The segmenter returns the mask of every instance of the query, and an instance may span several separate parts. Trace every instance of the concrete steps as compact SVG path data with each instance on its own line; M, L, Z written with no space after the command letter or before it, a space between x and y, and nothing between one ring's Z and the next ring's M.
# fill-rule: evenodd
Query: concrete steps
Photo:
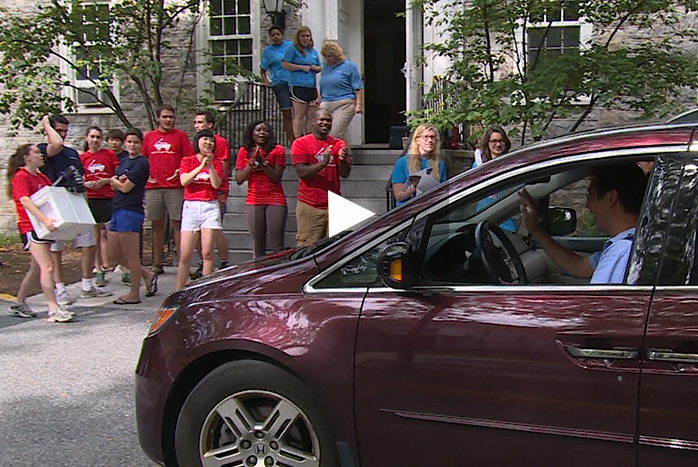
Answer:
M343 197L377 214L385 212L387 208L385 189L395 161L401 156L401 151L373 145L352 147L352 170L349 178L341 180L341 189ZM230 195L227 204L228 211L223 220L224 233L229 244L229 259L232 264L252 259L251 242L244 212L247 184L238 185L231 179ZM281 179L288 205L288 216L286 226L285 243L287 247L295 247L296 218L295 214L297 199L298 176L292 166L287 149L287 166Z

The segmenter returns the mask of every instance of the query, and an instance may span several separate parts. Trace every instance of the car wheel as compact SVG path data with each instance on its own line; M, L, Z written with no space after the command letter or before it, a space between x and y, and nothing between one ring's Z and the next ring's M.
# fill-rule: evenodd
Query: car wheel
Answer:
M236 361L220 366L205 377L188 396L178 418L175 434L175 450L180 467L200 466L295 467L339 467L336 446L330 425L307 386L289 373L273 365L256 361Z

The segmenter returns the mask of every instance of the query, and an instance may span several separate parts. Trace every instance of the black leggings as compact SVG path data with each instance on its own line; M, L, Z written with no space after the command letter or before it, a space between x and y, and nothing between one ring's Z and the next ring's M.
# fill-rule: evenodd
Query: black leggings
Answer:
M269 249L272 253L280 251L284 249L284 237L287 214L287 207L274 205L245 205L245 214L253 246L254 258L260 258L264 256L267 248L267 231L269 235Z

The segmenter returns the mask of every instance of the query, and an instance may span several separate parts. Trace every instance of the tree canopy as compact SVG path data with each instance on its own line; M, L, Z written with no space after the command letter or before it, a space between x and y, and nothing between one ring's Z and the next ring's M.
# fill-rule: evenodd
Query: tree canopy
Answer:
M423 45L425 53L446 57L451 64L449 70L424 97L432 105L410 116L417 121L429 121L441 127L449 127L458 123L482 126L491 124L512 125L521 137L539 138L548 131L551 123L563 117L569 124L565 131L575 131L595 108L630 110L646 117L662 115L675 108L674 100L698 84L698 62L695 57L696 34L684 20L698 5L695 1L651 0L469 0L416 0L412 6L423 9L426 23L444 31L439 41ZM583 28L591 33L587 40L579 33Z

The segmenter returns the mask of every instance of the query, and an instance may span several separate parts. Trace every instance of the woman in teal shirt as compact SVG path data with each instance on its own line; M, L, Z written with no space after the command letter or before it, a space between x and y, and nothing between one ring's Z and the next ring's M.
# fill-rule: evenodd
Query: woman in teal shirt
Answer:
M288 71L282 67L282 61L283 55L287 48L292 46L292 42L284 39L284 31L278 26L274 25L269 30L269 36L272 43L263 49L260 65L262 82L265 84L271 84L275 94L283 119L283 127L290 145L294 138L291 111L292 107L288 82Z
M282 60L282 67L289 71L288 81L293 108L293 130L296 138L310 132L317 107L316 73L320 72L321 68L318 52L314 48L311 30L306 26L300 26L297 30L293 40L293 47L289 47L285 50Z

